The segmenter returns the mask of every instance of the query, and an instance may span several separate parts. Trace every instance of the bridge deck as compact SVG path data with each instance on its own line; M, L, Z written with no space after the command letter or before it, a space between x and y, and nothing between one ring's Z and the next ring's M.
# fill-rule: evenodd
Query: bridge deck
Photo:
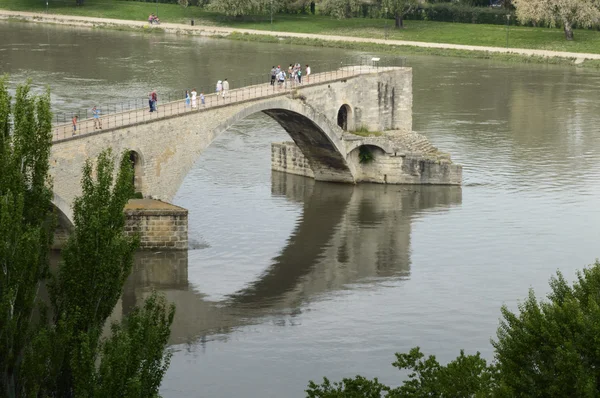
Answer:
M297 84L288 81L285 85L280 88L277 83L272 87L269 82L262 84L230 89L224 99L220 94L212 93L205 96L205 105L201 105L198 92L197 108L186 106L185 99L164 103L160 103L160 93L156 112L149 112L149 106L117 113L105 114L100 117L103 130L118 128L191 112L197 112L212 108L234 104L254 99L259 99L288 94L298 88L323 84L340 79L357 76L361 74L378 72L398 68L396 67L377 67L361 65L343 67L334 71L310 74L310 82L306 81L306 76L302 76L303 84ZM94 118L78 120L77 133L73 132L72 122L53 126L53 141L57 141L100 131L94 127Z

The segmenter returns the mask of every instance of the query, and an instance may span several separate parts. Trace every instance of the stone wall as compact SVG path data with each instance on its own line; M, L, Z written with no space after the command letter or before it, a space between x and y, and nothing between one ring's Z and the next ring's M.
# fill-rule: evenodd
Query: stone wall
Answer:
M125 209L125 212L127 217L125 229L125 233L129 235L139 234L140 238L140 248L150 250L187 250L188 246L188 210L166 203L148 199L140 199L138 200L130 200Z
M292 142L283 142L281 143L272 143L271 152L271 166L272 170L303 176L314 178L314 174L308 161L297 146Z
M462 181L462 167L453 163L446 159L436 159L414 154L388 154L379 148L375 147L368 147L374 158L372 161L365 163L360 163L359 152L358 148L349 155L348 160L357 164L356 173L357 182L367 182L389 184L419 184L428 185L432 184L445 185L460 185Z
M374 158L371 162L361 163L359 157L360 147L355 148L348 156L348 162L353 164L356 182L366 182L386 184L460 185L462 181L462 166L453 163L441 153L422 153L424 154L397 152L387 153L379 147L371 145L365 145ZM293 142L272 143L272 170L311 177L310 166L300 151Z
M308 104L315 106L317 110L336 123L338 112L343 105L349 106L350 110L348 117L348 132L363 127L371 131L384 131L389 130L412 131L412 68L397 68L392 70L375 73L366 73L350 79L337 81L328 84L327 88L319 87L309 87L301 91Z

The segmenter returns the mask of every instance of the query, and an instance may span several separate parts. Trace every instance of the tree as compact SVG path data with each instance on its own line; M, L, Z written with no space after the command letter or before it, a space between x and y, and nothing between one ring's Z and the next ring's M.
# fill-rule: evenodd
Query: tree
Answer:
M400 387L394 388L381 384L377 378L370 380L358 375L353 379L344 379L333 384L326 378L320 386L311 381L306 395L310 398L329 398L356 397L379 398L383 395L389 398L409 397L414 398L441 397L453 398L460 397L484 397L494 387L494 367L488 365L484 359L479 354L467 356L461 351L459 357L445 366L440 365L434 356L429 356L426 360L423 353L418 347L411 349L409 353L396 354L396 361L392 365L400 370L406 369L410 371L408 378Z
M516 8L516 14L520 21L525 22L532 21L538 23L545 23L552 27L558 26L562 26L567 40L573 40L573 28L576 24L579 27L589 27L600 22L600 2L597 0L513 0L513 4Z
M417 8L419 4L419 0L382 0L382 6L387 10L386 13L388 12L394 15L395 21L395 28L404 28L404 23L403 19L405 15Z
M18 86L14 109L7 88L7 78L0 81L0 223L0 350L0 396L61 397L85 396L90 397L118 396L129 397L153 397L157 395L160 382L169 363L170 354L165 351L175 310L164 299L154 294L120 324L112 325L112 335L102 339L103 328L122 291L123 285L133 265L133 254L137 247L137 239L125 237L123 208L133 191L133 172L128 155L124 153L115 179L114 160L109 150L99 156L95 169L89 159L84 168L82 183L82 196L74 200L74 230L63 252L63 258L56 275L48 273L49 251L55 220L51 208L52 188L48 175L51 140L51 119L49 93L36 97L29 94L29 85ZM50 309L37 295L42 282L49 287Z
M494 361L489 365L479 354L466 356L462 350L458 357L445 366L440 365L432 355L425 360L418 347L405 354L396 354L397 361L392 365L400 369L411 369L409 377L400 387L394 388L381 384L377 379L371 380L359 376L332 384L326 378L320 386L310 381L307 395L311 398L363 397L379 397L384 392L388 398L464 397L596 397L600 395L600 284L600 261L577 274L577 281L570 287L560 272L550 282L551 291L546 302L538 302L532 289L526 300L518 306L518 313L513 313L504 305L501 310L502 319L497 332L497 340L492 342L495 352Z
M325 0L321 6L320 11L325 14L330 15L339 19L343 19L352 17L352 15L358 12L362 3L360 0Z
M503 318L497 334L498 340L493 343L502 382L510 392L517 392L522 396L562 396L591 397L600 395L600 342L597 338L600 334L600 264L597 260L594 265L578 273L576 282L570 287L560 272L550 282L551 291L546 302L538 302L532 290L527 299L519 305L519 314L512 313L505 306L501 309Z
M239 17L239 16L264 13L269 9L271 3L266 0L218 0L210 3L210 9L222 13L226 15Z
M0 359L0 395L14 396L19 384L21 364L29 342L35 332L35 327L31 321L35 306L36 296L42 280L46 277L48 269L48 257L52 235L52 225L49 212L52 195L48 179L49 160L51 140L51 117L49 92L37 97L30 95L30 88L28 84L18 87L16 91L16 101L13 109L7 86L8 78L3 76L0 80Z

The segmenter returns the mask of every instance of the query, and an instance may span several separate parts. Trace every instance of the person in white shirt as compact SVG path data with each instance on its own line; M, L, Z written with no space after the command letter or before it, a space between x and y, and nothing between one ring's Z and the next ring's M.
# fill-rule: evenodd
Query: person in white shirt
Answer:
M222 96L224 99L229 89L229 84L227 79L224 79L223 83L222 84Z
M191 105L193 109L197 108L197 92L195 88L191 91Z
M306 65L306 74L305 72L306 78L306 82L309 83L310 81L311 68L310 67L307 63Z

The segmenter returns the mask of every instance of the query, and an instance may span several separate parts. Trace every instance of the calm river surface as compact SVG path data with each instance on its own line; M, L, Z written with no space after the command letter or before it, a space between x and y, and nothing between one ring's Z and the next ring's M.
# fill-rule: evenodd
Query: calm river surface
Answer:
M190 210L190 237L195 248L186 253L141 253L115 317L138 305L154 286L178 306L171 341L174 357L161 389L164 397L300 397L309 380L327 376L333 379L360 374L379 377L385 382L397 384L403 376L390 366L395 353L417 345L447 362L463 348L492 357L489 341L494 336L502 303L514 308L532 286L540 296L548 292L547 281L558 268L571 280L576 271L600 256L600 73L591 70L430 57L407 57L414 74L414 128L464 166L464 184L461 188L327 184L270 172L270 142L289 139L283 130L266 116L256 115L240 122L208 148L180 188L174 203ZM57 112L144 96L151 87L163 92L213 85L218 79L236 80L262 74L274 64L305 63L317 64L374 55L340 50L41 26L0 22L0 73L10 73L12 83L31 77L37 89L49 83Z

